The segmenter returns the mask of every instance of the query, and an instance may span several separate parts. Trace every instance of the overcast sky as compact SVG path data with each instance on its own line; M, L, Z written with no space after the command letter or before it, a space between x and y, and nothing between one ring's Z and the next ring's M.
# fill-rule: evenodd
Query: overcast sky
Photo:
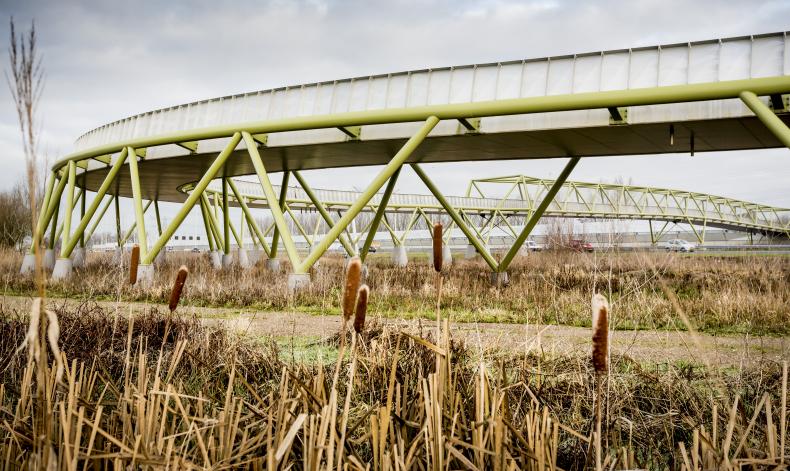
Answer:
M3 45L2 69L7 70L8 19L13 15L19 29L27 28L32 18L36 21L46 75L46 88L41 105L43 139L40 151L52 161L71 151L74 140L82 133L107 122L152 109L200 99L300 83L439 66L491 62L790 30L790 1L704 1L655 0L571 1L372 1L148 1L0 0L0 39ZM572 178L589 181L612 180L618 177L636 184L688 189L790 207L788 180L790 173L790 149L676 156L618 157L582 160ZM472 177L519 173L542 177L557 176L565 160L495 163L446 165L432 172L441 188L449 192ZM20 139L12 102L6 85L0 91L1 188L11 186L23 172ZM331 170L307 173L315 187L357 188L376 168L357 169L344 179ZM402 175L399 191L426 192L414 175Z

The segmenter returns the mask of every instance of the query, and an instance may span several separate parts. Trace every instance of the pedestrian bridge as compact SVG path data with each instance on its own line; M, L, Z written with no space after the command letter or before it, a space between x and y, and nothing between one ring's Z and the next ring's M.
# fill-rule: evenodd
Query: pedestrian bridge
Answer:
M734 200L671 190L629 188L628 191L566 182L580 159L589 157L718 151L790 147L790 38L786 32L472 65L425 69L298 85L209 99L146 112L101 126L78 138L74 151L53 164L32 245L38 248L46 228L51 226L50 250L63 238L54 278L69 276L74 248L84 247L86 228L95 226L112 198L132 197L144 279L151 278L152 262L197 204L206 219L210 183L222 177L223 224L205 221L229 260L231 230L227 210L234 177L256 175L264 200L282 203L268 206L275 224L269 257L276 258L279 239L293 267L294 280L305 280L311 267L336 240L346 245L344 233L360 213L378 205L369 234L387 222L384 210L396 210L402 198L420 214L441 208L472 243L497 276L506 276L507 267L543 214L630 218L664 221L685 220L693 224L786 234L782 210ZM465 197L443 197L420 164L533 158L570 158L554 184L522 178L519 187L531 187L536 193L498 201L470 191ZM270 182L270 173L283 172L286 189L289 175L303 170L376 165L384 166L359 194L335 192L310 198L303 180L292 204L307 197L331 228L304 258L297 251L284 213L290 190L277 192ZM507 220L517 214L529 216L510 250L498 261L487 251L467 222L474 213ZM165 227L146 228L144 206L154 202L184 203ZM391 194L402 167L410 167L425 184L432 196ZM346 212L334 222L316 201L346 205ZM21 271L30 272L35 259L31 251ZM244 210L244 192L256 193L246 186L237 200ZM79 203L81 215L72 223L72 214ZM63 215L62 231L57 231L59 215ZM96 193L87 205L87 192Z
M689 223L700 242L704 242L705 228L711 227L786 238L790 237L790 209L719 196L681 190L627 185L565 181L544 211L543 216L575 218L643 220L670 223ZM535 212L556 181L518 175L472 180L467 187L466 196L445 196L445 202L453 207L468 223L477 224L479 232L496 225L517 237L514 227ZM343 214L361 197L361 192L326 189L311 189L308 184L307 189L297 186L288 187L282 207L294 220L298 217L294 211L317 211L319 206L329 213ZM386 204L386 213L404 213L412 215L405 227L411 228L421 219L430 224L432 220L447 220L447 213L439 200L433 195L393 193ZM234 206L238 206L237 196L243 198L249 208L268 208L266 197L259 183L235 179L233 192L229 197ZM222 180L211 182L206 192L211 205L219 206L222 196ZM385 195L378 192L365 206L364 211L375 213ZM282 187L274 185L275 193L282 195ZM303 176L297 173L299 182L307 184ZM384 221L385 227L394 232L394 228ZM256 218L252 218L249 224L257 224ZM440 215L438 219L426 215ZM664 231L657 228L657 235Z

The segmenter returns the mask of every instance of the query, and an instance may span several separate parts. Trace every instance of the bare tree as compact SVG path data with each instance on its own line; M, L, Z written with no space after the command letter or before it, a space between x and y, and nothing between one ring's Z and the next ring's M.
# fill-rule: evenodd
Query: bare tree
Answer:
M35 27L35 22L31 23L31 28L27 34L17 34L13 18L10 19L10 42L9 55L11 70L11 75L5 74L16 109L22 138L28 184L29 202L31 209L31 224L35 225L37 196L35 191L37 178L36 174L38 163L38 123L36 117L37 108L43 91L44 77L41 59L38 54Z

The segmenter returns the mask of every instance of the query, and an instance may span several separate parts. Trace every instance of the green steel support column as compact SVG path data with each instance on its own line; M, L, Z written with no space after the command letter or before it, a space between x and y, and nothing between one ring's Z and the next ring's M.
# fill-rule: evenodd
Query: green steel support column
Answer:
M426 229L430 231L433 227L433 222L430 218L425 212L422 208L419 208L419 212L423 219L426 224Z
M239 233L236 228L232 222L229 217L228 220L228 226L231 234L236 242L238 247L241 248L242 246L242 240L239 235Z
M227 256L230 252L230 217L229 213L228 188L228 178L223 175L222 182L222 202L223 224L223 251Z
M399 177L402 167L398 167L391 177L389 179L379 203L379 206L374 216L360 254L361 261L364 263L377 231L381 220L386 210L390 198Z
M156 219L157 229L157 234L161 236L162 230L161 221L159 208L158 203L158 199L155 199L154 202L155 215Z
M90 228L89 228L85 237L88 242L90 241L93 234L98 225L103 218L114 198L111 194L108 199L105 200L105 202L99 210L98 214Z
M50 197L46 216L44 220L44 224L40 229L39 233L42 238L46 230L46 225L51 223L52 219L57 220L61 199L67 180L67 175L64 173L61 175L53 193ZM50 239L50 244L48 244L48 248L53 248L52 243L52 238L55 234L57 223L55 221L55 228L51 230Z
M246 216L251 228L253 229L255 234L261 243L264 250L268 257L272 253L263 234L255 221L247 204L232 179L228 179L228 183L243 212Z
M279 208L281 213L285 210L285 206L290 175L290 171L286 170L283 174L282 179L279 198L278 197ZM270 258L276 258L277 256L279 233L278 227L275 227L272 238Z
M517 234L515 230L512 225L511 225L507 219L507 216L500 211L499 210L499 214L500 220L504 222L509 231L511 235L515 238L517 237Z
M125 245L137 228L137 224L136 220L132 222L130 227L125 234L121 240L121 246ZM145 216L152 203L152 200L149 200L143 208L143 216Z
M786 147L790 148L790 128L769 108L758 98L756 94L750 91L744 91L740 93L741 100L751 109L758 118Z
M85 186L83 181L82 194L82 198L80 202L81 211L80 212L80 217L82 220L85 216L86 212L87 189ZM79 228L77 232L80 237L79 243L81 248L85 248L85 237L84 230L79 230Z
M212 195L212 199L213 215L215 220L218 220L219 216L219 203L220 199L217 193L213 193Z
M81 200L82 196L82 190L75 186L76 195L73 199L72 210L73 211ZM56 234L56 240L60 240L63 233L63 222L61 222L57 229ZM68 240L68 238L63 238L64 245ZM76 236L75 239L79 239ZM73 219L73 214L72 217Z
M278 204L272 204L272 202L278 201L266 170L257 148L257 144L249 132L244 131L242 134L249 154L267 201L275 223L275 230L279 230L282 240L291 263L297 273L305 273L305 271L300 271L296 268L300 267L300 261L297 250L287 226L282 210ZM270 256L273 259L276 255L276 250L273 243Z
M688 220L687 219L687 223L690 227L696 238L698 242L698 243L702 244L704 241L704 239L700 234L692 223Z
M42 234L45 229L46 219L55 184L56 172L51 172L48 178L41 208L38 215L37 222L34 229L33 238L29 251L31 254L35 253L42 238Z
M305 239L308 244L311 245L312 241L310 237L303 226L299 221L296 215L286 203L285 208L286 213L290 216L293 223L296 227L298 231Z
M75 235L78 235L80 240L84 241L84 232L90 221L94 215L102 200L112 184L114 183L117 176L124 164L127 157L127 149L124 149L108 173L97 192L96 196L88 208L84 213L75 231ZM68 238L68 234L64 241L68 241L64 244L64 257L69 257L76 246L77 238ZM83 196L83 203L85 199Z
M369 202L384 184L409 157L413 152L424 140L440 120L435 116L430 116L425 122L419 131L411 137L367 187L356 202L351 205L343 217L328 231L326 235L312 250L296 271L298 273L305 273L323 254L349 224Z
M138 235L138 243L140 250L140 260L145 259L148 252L147 235L145 225L144 214L142 202L142 196L137 161L137 155L134 148L128 147L128 158L135 213L136 224Z
M228 144L213 162L207 171L194 188L178 212L162 234L154 244L146 257L142 260L142 264L150 264L156 256L180 225L192 209L197 201L203 193L210 182L224 165L227 160L235 149L241 139L241 135L236 131Z
M213 237L212 230L209 225L209 221L206 212L207 211L202 198L199 202L203 222L210 251L213 252L215 248Z
M240 238L239 245L239 249L242 249L244 240L244 228L246 224L246 214L242 210L241 214L239 232ZM242 197L239 201L240 204L243 199Z
M316 240L317 240L318 232L321 223L321 219L317 218L315 218L315 223L311 239L310 238L310 243L309 247L311 248Z
M648 220L649 229L651 240L651 245L655 245L656 244L656 240L654 234L652 223L652 220Z
M492 270L496 271L497 267L497 263L481 242L472 232L453 207L449 203L417 163L411 165L411 166L429 190L439 202L456 224L462 231L469 241L477 250Z
M341 233L338 238L341 242L345 236L346 241L353 241L354 237L351 232L351 230L356 231L356 219L352 219L350 224ZM351 242L347 242L349 243L349 248L344 247L350 257L356 256L356 251L353 246ZM343 214L339 208L337 211L339 219L342 218Z
M403 232L399 238L398 242L398 246L403 245L408 235L411 231L419 219L419 208L415 208L405 230Z
M276 226L277 225L273 222L271 223L263 233L264 237L268 236L268 234L274 230Z
M496 213L494 210L484 225L481 229L481 234L484 233L486 234L483 237L485 243L488 244L490 239L491 233L495 225Z
M250 220L251 219L245 217L246 225L247 223L248 230L251 236L251 239L256 250L260 245L259 241L258 236L253 228L254 222Z
M455 225L455 221L451 219L449 224L447 224L444 230L443 239L445 244L449 245L450 242L452 238L452 231Z
M122 242L121 227L120 204L120 197L118 194L117 188L114 200L116 227L116 234L118 247L123 247Z
M352 241L355 246L358 246L362 236L368 234L372 225L374 221L372 220L367 223L367 225L363 227L354 240ZM373 208L371 205L371 209Z
M64 242L61 247L61 258L67 258L66 250L68 245L66 242L70 237L72 215L74 207L74 193L76 178L76 162L70 161L68 168L68 185L66 197L64 221L63 229L64 233L64 237L63 238Z
M323 204L317 197L310 186L298 171L293 171L294 175L298 182L309 198L323 219L331 229L335 224L329 213L325 208ZM350 257L356 255L353 248L344 234L340 234L339 239L342 245Z
M463 209L458 212L462 219L471 229L476 235L481 242L486 243L485 238L482 233L482 230L486 224L487 220L484 216L480 216L483 225L479 230L477 226L471 216L467 214Z
M532 231L539 220L579 161L581 157L572 157L556 180L532 215L514 244L500 262L498 269L495 271L502 272L506 271L513 259Z
M212 230L217 250L221 247L224 247L224 240L221 235L218 222L212 212L211 208L211 204L208 199L205 195L201 195L200 199L203 203L206 208L206 214L208 217L209 225Z
M50 235L48 247L49 249L54 250L56 245L57 239L57 223L59 215L60 207L60 201L57 201L55 206L54 211L51 218L51 222ZM67 180L64 175L63 181Z
M399 245L399 243L396 232L394 230L390 224L387 216L385 212L381 221L381 222L388 231L392 239L394 245Z

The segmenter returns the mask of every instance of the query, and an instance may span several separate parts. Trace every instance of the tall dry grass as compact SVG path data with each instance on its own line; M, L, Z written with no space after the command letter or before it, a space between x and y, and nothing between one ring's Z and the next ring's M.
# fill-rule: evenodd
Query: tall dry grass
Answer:
M589 446L594 428L593 367L589 357L554 357L536 354L483 357L451 338L444 328L438 334L371 329L351 338L352 346L335 363L300 363L281 359L276 343L236 337L224 330L154 309L132 318L88 303L70 311L51 303L60 320L62 356L66 361L63 382L56 382L54 368L46 368L44 396L35 400L47 407L41 415L32 410L38 380L24 354L14 353L28 327L27 313L3 312L0 321L0 460L5 469L31 468L72 469L119 467L222 468L233 467L280 468L411 469L582 469L589 460ZM652 371L623 357L614 359L619 368L609 372L602 432L601 468L735 469L752 463L762 468L779 465L786 455L787 366L772 364L725 374L679 368Z
M691 321L700 331L787 334L790 330L786 319L790 311L790 257L686 257L673 254L579 254L558 252L533 254L517 260L510 271L510 287L493 290L488 279L489 269L480 261L456 260L451 269L443 271L441 308L456 320L490 322L519 322L590 326L589 296L594 290L604 293L617 308L617 315L609 319L613 329L686 328L678 318L671 301L659 285L659 279L676 294L680 305ZM111 264L111 254L89 254L87 268L76 272L72 279L51 288L56 296L165 302L170 293L172 278L181 264L190 270L190 288L183 297L182 303L199 306L249 306L267 310L282 310L290 307L322 312L339 310L340 288L335 281L343 278L345 260L339 257L325 257L314 273L312 286L292 299L287 296L285 275L268 272L261 264L249 270L215 271L205 257L179 253L169 253L165 265L157 268L152 287L147 290L125 285L127 270ZM436 304L436 274L429 267L430 259L412 260L407 268L393 268L386 258L369 258L366 282L376 294L371 310L395 316L434 316ZM17 275L20 259L18 254L7 251L0 254L0 282L8 294L32 294L33 282Z

